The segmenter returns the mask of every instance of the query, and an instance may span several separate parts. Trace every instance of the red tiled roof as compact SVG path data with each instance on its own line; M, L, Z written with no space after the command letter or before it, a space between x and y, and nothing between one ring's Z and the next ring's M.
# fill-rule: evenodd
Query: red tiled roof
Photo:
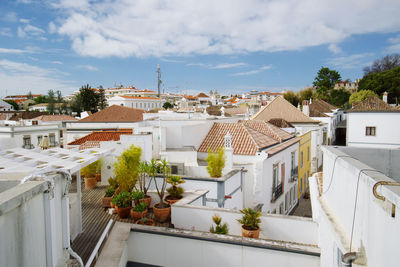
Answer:
M331 113L333 109L337 109L336 107L320 99L315 99L317 100L313 100L311 104L309 104L309 107L310 117L324 117L328 116L324 113Z
M199 97L208 98L209 96L202 92L198 94L197 97Z
M4 97L7 99L8 98L28 98L28 95L12 95ZM35 98L41 96L40 94L31 95L33 96L31 97Z
M67 144L70 145L82 145L88 142L92 142L91 144L93 145L93 142L109 141L119 141L121 135L132 135L134 130L130 129L120 129L118 130L114 130L96 131L89 134L85 136L71 142Z
M141 109L125 107L117 105L113 105L83 119L79 120L79 122L134 122L143 120L143 113L147 112Z
M43 115L33 118L33 120L48 121L77 121L77 119L71 116L67 115Z
M261 150L278 144L283 141L295 137L276 127L265 122L257 122L241 121L237 123L214 123L210 130L201 144L197 152L207 152L210 148L213 152L219 148L217 147L224 147L225 136L228 132L232 137L233 154L246 155L254 155Z
M399 112L399 110L391 106L379 98L375 96L370 96L370 97L361 102L355 103L352 109L346 112L380 112L384 111L389 112Z

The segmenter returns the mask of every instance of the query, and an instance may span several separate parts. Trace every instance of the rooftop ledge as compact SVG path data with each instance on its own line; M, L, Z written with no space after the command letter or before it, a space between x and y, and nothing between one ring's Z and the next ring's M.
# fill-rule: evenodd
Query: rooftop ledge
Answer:
M191 180L199 180L208 181L219 182L223 182L227 180L239 172L246 172L246 170L242 169L235 169L227 173L221 177L216 178L216 177L195 176L185 175L178 175L180 176L184 179ZM159 175L155 177L159 178L161 177L163 177Z

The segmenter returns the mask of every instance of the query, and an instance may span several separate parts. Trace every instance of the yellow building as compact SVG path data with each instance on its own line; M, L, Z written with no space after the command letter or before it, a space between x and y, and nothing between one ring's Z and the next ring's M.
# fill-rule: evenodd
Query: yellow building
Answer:
M308 177L310 176L311 168L311 131L300 136L299 148L299 152L298 175L298 198L299 198L305 193L308 188Z

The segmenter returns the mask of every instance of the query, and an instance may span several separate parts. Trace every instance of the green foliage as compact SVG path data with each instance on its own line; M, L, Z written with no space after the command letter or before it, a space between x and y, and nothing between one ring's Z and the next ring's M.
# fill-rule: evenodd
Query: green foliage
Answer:
M396 99L398 100L400 97L400 67L395 67L391 69L377 73L370 73L364 76L360 81L358 85L358 91L365 90L370 90L374 92L379 96L382 96L384 92L388 92L388 103L396 103Z
M133 190L131 196L133 201L135 201L135 203L139 201L140 199L144 199L145 196L144 193L139 190Z
M216 177L214 178L221 177L222 175L222 171L225 166L225 160L224 149L221 147L219 147L216 152L212 152L209 148L208 153L208 155L206 159L207 163L208 163L207 170L211 178L212 177Z
M224 235L228 234L229 230L228 225L225 223L221 225L222 219L218 215L214 215L212 218L216 225L215 229L213 225L211 226L209 231L212 233L218 234L222 234Z
M181 198L183 193L184 193L184 189L183 188L178 186L180 184L185 183L185 181L179 176L171 176L167 178L167 183L171 184L171 187L167 189L168 194L172 197L175 198Z
M81 169L81 174L85 177L94 177L97 172L97 164L98 163L94 162L85 167Z
M330 98L329 102L333 105L340 107L343 107L345 103L347 103L351 94L346 90L344 88L340 88L336 90L331 90L330 94Z
M260 211L257 211L250 208L240 210L240 211L243 215L241 219L238 219L238 222L244 226L245 226L246 229L251 230L255 230L259 229L259 224L261 223L260 216L261 218L261 214Z
M151 181L152 180L154 176L150 176L150 165L149 163L145 161L141 161L139 164L138 170L139 174L138 178L139 188L144 194L147 194L148 188L150 187Z
M349 99L349 103L351 104L355 103L360 102L370 97L371 96L377 96L373 91L369 90L362 90L357 92L356 92L351 95Z
M109 177L108 182L111 188L112 187L113 189L117 189L119 185L116 179L116 178Z
M4 100L5 102L13 106L14 110L19 110L19 105L13 100Z
M107 105L107 100L105 96L105 91L102 87L101 85L101 89L99 86L98 101L98 106L100 110L104 109L106 108L108 104Z
M45 95L41 95L33 99L34 100L36 104L44 103L48 103L48 100L46 96Z
M162 175L162 183L160 187L156 181L155 182L156 189L160 200L159 204L159 208L163 208L166 206L164 202L164 196L168 178L171 174L169 173L171 172L170 167L167 161L168 160L163 159L155 166L153 166L153 159L152 162L150 164L152 170L150 171L153 172L155 167L157 171L157 167L159 168Z
M298 98L297 94L292 91L288 91L283 94L285 95L283 95L286 100L296 107L297 107L299 102L299 98Z
M141 202L137 204L136 204L134 208L132 209L136 212L140 212L140 213L145 211L147 208L147 204L145 202Z
M340 74L335 70L329 70L331 69L325 67L321 67L317 74L317 77L315 77L313 84L317 89L316 93L317 97L325 100L329 100L329 95L330 91L334 88L335 84L339 82L341 78Z
M136 183L138 176L138 167L140 162L141 152L141 148L131 145L129 149L125 150L121 155L117 157L117 161L114 163L114 167L115 177L122 191L131 191Z
M112 197L116 190L116 189L111 186L107 187L107 188L105 192L105 197Z
M130 207L131 203L131 195L130 193L126 191L123 191L113 197L112 202L115 205L120 208L125 208Z
M82 86L79 91L79 93L81 96L81 104L84 111L90 111L93 113L97 112L98 103L99 99L99 95L87 84L87 85Z
M165 109L170 109L174 107L173 104L172 104L169 102L165 102L162 107Z
M77 112L78 116L80 116L80 114L83 110L82 109L82 98L80 93L79 93L75 95L74 96L71 102L71 108L73 112Z

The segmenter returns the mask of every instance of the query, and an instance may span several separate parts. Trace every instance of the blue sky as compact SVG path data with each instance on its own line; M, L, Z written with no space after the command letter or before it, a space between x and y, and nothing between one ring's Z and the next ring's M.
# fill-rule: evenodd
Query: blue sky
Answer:
M343 78L355 79L362 77L362 69L376 59L390 53L400 53L400 0L377 1L373 0L352 1L280 0L267 1L257 0L205 0L201 1L187 0L148 0L132 1L114 0L100 1L70 0L16 0L18 1L0 1L0 97L8 94L45 93L50 89L61 90L65 96L88 82L92 86L112 87L116 84L133 85L142 89L146 88L155 89L157 85L156 72L157 63L161 65L163 85L166 91L193 93L213 89L227 93L237 93L253 90L281 91L285 89L298 90L311 84L319 68L325 66L338 70Z

